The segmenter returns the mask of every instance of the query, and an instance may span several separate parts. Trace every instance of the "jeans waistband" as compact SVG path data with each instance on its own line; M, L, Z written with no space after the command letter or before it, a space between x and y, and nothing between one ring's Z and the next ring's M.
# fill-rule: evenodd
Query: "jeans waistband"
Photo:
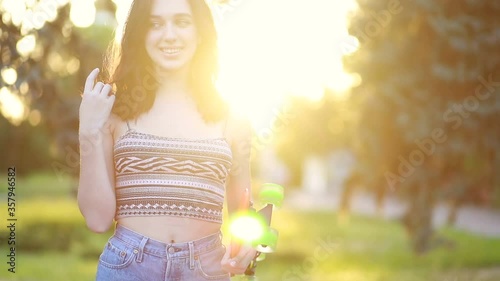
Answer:
M187 257L194 258L192 257L221 246L222 242L222 234L220 231L205 237L195 240L187 242L166 243L147 237L117 223L113 236L136 249L139 253L138 260L142 259L142 253L147 253L162 257L174 258Z

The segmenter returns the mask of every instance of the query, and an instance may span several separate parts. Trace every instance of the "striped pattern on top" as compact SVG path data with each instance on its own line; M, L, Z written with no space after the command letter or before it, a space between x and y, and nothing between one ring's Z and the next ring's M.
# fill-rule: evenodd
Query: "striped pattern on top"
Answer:
M115 219L131 216L157 216L164 215L198 219L211 222L222 223L222 213L225 190L225 183L232 164L232 155L230 146L224 138L200 139L191 139L164 137L128 130L117 142L114 148L116 207Z

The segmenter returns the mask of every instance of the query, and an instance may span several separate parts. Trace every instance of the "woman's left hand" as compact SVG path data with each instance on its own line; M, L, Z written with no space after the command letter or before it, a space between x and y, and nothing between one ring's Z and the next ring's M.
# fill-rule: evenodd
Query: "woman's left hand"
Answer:
M222 269L229 273L236 275L239 274L243 274L246 270L248 266L254 258L257 252L253 247L245 245L239 245L234 243L230 243L226 250L226 252L221 261ZM232 248L239 248L236 254L231 258Z

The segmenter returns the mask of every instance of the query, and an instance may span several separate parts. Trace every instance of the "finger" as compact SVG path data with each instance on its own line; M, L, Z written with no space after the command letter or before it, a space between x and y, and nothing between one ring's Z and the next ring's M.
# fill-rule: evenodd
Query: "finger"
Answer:
M105 85L101 82L97 82L94 87L93 91L91 91L95 94L99 94L102 90L104 86Z
M239 263L242 263L245 267L246 268L251 262L255 257L256 253L256 251L254 250L250 250L252 251L247 252L244 256L240 261L242 261Z
M86 80L85 86L84 89L84 93L87 92L87 93L92 91L94 84L95 79L96 79L99 72L99 68L96 68L90 73Z
M239 205L242 210L247 210L249 208L250 198L249 190L250 189L246 188L243 193L243 196L241 200L240 205Z
M255 257L257 252L253 247L245 246L244 245L238 254L235 258L231 259L230 264L233 268L246 268Z
M114 95L110 95L112 96L109 96L107 100L108 100L109 104L109 108L110 110L113 106L114 102L116 98L116 96Z
M234 269L230 264L231 260L230 258L230 254L231 250L229 245L227 249L226 247L226 251L221 261L221 265L224 270L232 274L233 276L232 272L234 271Z
M231 251L231 245L228 245L227 249L226 247L226 251L222 259L223 260L227 260L225 261L229 260Z
M105 84L100 92L100 94L106 97L108 97L110 92L111 92L112 88L112 86L108 84Z
M243 267L243 266L246 267L254 257L255 255L255 250L251 249L248 250L244 249L234 258L231 260L230 265L234 267L238 266Z
M230 244L231 251L230 252L230 258L237 256L237 255L240 250L241 246L238 242L237 244L233 238Z

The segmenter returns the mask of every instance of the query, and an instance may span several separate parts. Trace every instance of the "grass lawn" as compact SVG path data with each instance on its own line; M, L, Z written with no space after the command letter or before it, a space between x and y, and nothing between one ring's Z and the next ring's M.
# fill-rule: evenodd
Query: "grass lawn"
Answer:
M438 249L427 255L416 257L411 253L405 232L399 223L355 216L346 224L338 225L335 213L318 212L314 213L302 213L287 209L281 209L273 219L273 226L280 231L277 252L268 256L256 269L259 280L269 281L282 280L293 281L300 280L323 281L487 281L500 280L500 239L489 239L450 229L441 229L440 234L456 242L456 247L452 250ZM17 252L16 274L12 274L7 271L5 229L0 229L1 239L0 249L1 253L0 280L49 281L61 280L76 281L89 281L94 279L98 256L111 232L104 234L94 234L87 230L80 214L75 199L69 194L73 181L55 183L55 179L38 176L37 180L19 181L17 241L21 249ZM50 197L44 195L42 191L47 183L50 187ZM40 247L29 241L37 240ZM0 199L5 202L4 194L0 194ZM1 218L5 222L5 214Z

